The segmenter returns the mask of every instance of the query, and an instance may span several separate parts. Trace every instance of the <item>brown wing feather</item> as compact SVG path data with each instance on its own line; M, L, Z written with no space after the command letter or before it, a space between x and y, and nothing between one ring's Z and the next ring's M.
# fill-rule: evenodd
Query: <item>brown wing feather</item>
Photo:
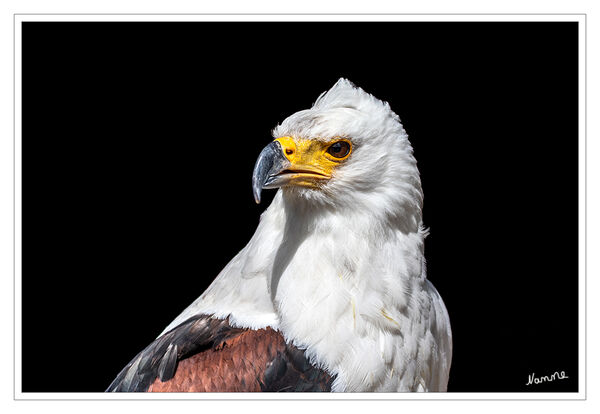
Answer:
M275 359L278 353L285 353L286 346L282 336L270 328L255 331L251 330L246 331L236 337L226 340L216 348L207 350L179 362L174 378L162 383L158 378L149 386L148 392L232 392L261 391L261 385L265 380L265 371L269 363Z
M280 333L270 328L255 330L231 327L227 320L221 320L205 315L199 315L188 320L156 340L134 358L119 374L106 391L116 392L239 392L262 391L330 391L333 378L326 372L310 364L304 355L304 351L286 342Z

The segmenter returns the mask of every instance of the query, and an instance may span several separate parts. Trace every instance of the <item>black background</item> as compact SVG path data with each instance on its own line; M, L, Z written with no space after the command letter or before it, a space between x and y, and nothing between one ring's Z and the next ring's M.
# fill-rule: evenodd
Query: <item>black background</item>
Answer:
M578 370L577 314L578 262L578 108L577 23L23 23L23 250L22 367L23 391L103 392L122 367L205 289L226 263L246 244L275 192L267 191L260 206L254 204L250 186L253 164L262 147L270 141L270 130L289 114L308 107L342 75L391 105L405 126L415 150L425 194L424 220L432 231L425 244L429 276L445 300L453 327L454 355L448 391L577 391ZM525 386L529 374L547 375L563 370L570 378L542 385Z

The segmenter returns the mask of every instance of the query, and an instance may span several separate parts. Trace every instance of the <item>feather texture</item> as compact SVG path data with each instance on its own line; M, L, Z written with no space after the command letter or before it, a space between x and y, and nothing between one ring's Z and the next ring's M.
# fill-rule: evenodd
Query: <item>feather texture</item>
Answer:
M148 391L153 392L221 392L234 391L238 392L259 391L279 392L292 391L330 391L333 379L329 374L312 366L306 359L303 352L292 345L286 344L284 338L271 328L258 330L232 328L226 320L218 320L202 314L190 319L156 340L130 362L110 385L107 391L132 392Z

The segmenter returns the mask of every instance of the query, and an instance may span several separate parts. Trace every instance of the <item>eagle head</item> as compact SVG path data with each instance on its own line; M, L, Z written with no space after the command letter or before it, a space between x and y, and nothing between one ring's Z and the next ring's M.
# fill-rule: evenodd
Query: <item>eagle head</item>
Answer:
M262 189L281 188L286 197L298 203L307 203L314 206L334 207L337 211L349 209L394 217L411 217L415 224L419 223L422 200L421 184L411 145L399 118L391 109L388 103L383 102L356 86L347 79L340 78L332 88L321 95L310 109L300 111L290 116L273 130L274 140L262 150L256 162L253 174L253 191L256 202L260 202Z

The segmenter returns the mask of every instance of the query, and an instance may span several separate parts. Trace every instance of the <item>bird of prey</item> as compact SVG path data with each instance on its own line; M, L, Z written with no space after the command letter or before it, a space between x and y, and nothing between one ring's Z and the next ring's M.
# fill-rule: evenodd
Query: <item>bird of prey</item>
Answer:
M374 392L446 391L451 361L452 343L449 316L440 295L426 277L424 242L427 232L422 220L422 188L413 150L398 116L384 103L342 77L331 89L320 95L312 107L289 116L273 130L273 139L259 154L252 176L253 195L258 204L263 189L278 189L273 201L261 216L256 232L246 246L229 262L203 294L182 312L153 343L139 353L118 375L106 391L197 392L297 391Z

